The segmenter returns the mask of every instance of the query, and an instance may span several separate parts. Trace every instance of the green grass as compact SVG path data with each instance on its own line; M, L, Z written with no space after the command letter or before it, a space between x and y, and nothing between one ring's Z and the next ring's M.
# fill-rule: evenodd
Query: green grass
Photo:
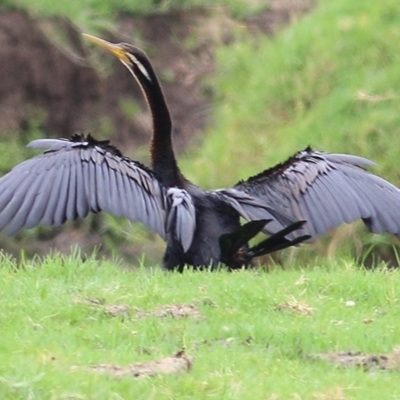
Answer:
M221 399L335 399L394 399L400 397L397 371L364 372L361 368L343 369L325 362L309 359L310 354L332 351L359 351L367 353L389 353L399 343L400 327L398 323L400 287L400 274L383 270L366 272L345 261L313 265L310 269L284 271L277 269L269 273L259 271L219 272L214 273L187 271L183 274L167 273L159 269L140 268L128 271L110 262L99 262L89 258L83 264L77 256L62 258L56 256L45 260L25 263L17 269L13 262L5 258L0 262L0 323L1 329L0 398L5 399ZM99 363L113 363L124 366L134 362L152 360L171 355L184 347L194 359L192 371L178 377L162 376L137 380L130 378L117 379L83 370L72 370L73 365L83 367ZM104 312L103 306L89 303L87 299L101 299L105 305L126 304L147 311L168 304L194 304L204 318L137 317L134 312L123 317L113 317ZM309 316L276 307L293 299L313 309ZM356 303L354 307L345 306L350 299ZM334 397L334 393L343 393L343 397Z
M210 128L193 164L192 158L184 163L185 171L189 170L193 179L208 187L228 185L285 159L296 151L311 145L315 148L331 152L355 153L373 159L379 164L375 170L395 183L400 184L400 171L396 166L399 153L400 115L398 111L400 104L400 53L397 48L400 38L400 3L394 0L374 2L359 0L349 2L345 0L320 0L314 10L272 38L241 31L237 32L237 39L232 44L217 48L217 73L212 86L216 92L216 100L213 114L214 126Z

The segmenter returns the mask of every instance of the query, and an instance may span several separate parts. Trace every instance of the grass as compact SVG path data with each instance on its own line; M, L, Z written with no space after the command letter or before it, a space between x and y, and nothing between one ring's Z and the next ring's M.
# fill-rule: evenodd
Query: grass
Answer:
M358 0L352 2L320 0L314 10L272 38L258 36L242 30L237 32L237 39L230 44L217 49L217 72L213 86L216 92L216 101L213 115L214 125L210 128L196 159L184 162L184 170L192 171L192 178L208 187L229 185L285 159L295 152L308 146L331 152L341 152L358 154L374 160L379 164L375 170L396 184L400 184L400 170L395 167L399 153L397 144L400 131L400 117L397 111L400 104L400 77L398 70L400 55L398 48L400 37L400 4L393 0L372 3Z
M389 353L399 343L400 327L398 323L400 287L400 274L382 269L371 272L361 270L348 260L314 265L306 270L242 271L230 273L223 270L215 273L187 271L183 274L166 273L159 269L139 268L127 271L110 262L100 262L89 258L83 263L78 255L68 257L52 256L41 262L25 262L18 269L10 259L3 258L0 264L0 321L2 329L0 347L2 358L0 365L0 395L2 399L203 399L328 399L394 399L400 396L397 371L366 372L359 368L340 368L327 362L312 360L309 355L332 351L358 351L374 354ZM114 378L84 370L72 370L73 365L83 367L100 363L112 363L123 366L134 362L158 359L175 353L183 347L194 359L192 370L179 376L161 376L150 379ZM125 305L148 311L167 304L191 304L197 307L203 318L139 317L134 311L125 316L111 316L103 310L105 305ZM356 304L352 307L345 305L350 300ZM302 307L285 307L294 303Z

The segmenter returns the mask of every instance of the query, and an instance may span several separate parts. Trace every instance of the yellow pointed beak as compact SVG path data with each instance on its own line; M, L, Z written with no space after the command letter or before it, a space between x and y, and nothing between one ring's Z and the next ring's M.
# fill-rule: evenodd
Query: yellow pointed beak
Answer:
M127 57L126 52L120 45L111 43L109 42L94 36L87 34L83 33L82 35L89 40L98 46L110 52L115 56L121 61L127 63L129 62L129 58Z

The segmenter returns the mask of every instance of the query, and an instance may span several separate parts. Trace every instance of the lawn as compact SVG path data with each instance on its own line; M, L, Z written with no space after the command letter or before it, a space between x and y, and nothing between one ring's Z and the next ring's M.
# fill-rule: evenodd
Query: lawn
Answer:
M127 270L114 263L88 259L83 263L78 255L67 257L53 256L41 261L23 263L18 267L6 256L0 263L1 328L0 398L5 399L226 399L394 399L400 397L398 359L392 352L399 345L400 275L381 268L371 271L362 270L349 261L327 262L284 271L277 267L269 272L260 270L238 271L168 273L158 268L138 268ZM193 359L191 369L178 374L136 378L128 373L122 377L114 377L116 366L124 368L133 363L156 360L173 355L182 349ZM352 353L347 368L337 365L342 356L338 352L360 352L365 355L362 362ZM103 365L103 373L99 372L100 364L114 364L113 368ZM389 361L378 357L385 354L389 355ZM332 360L322 360L328 353Z

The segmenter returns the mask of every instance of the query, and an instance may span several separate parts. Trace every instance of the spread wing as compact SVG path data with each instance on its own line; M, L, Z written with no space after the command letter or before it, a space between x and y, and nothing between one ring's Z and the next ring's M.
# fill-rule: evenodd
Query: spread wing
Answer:
M307 220L302 232L316 237L345 222L349 223L358 219L362 219L371 231L377 233L388 232L393 234L400 235L400 190L388 182L364 169L374 164L367 159L355 156L338 154L326 154L308 149L298 153L287 161L235 185L234 189L245 193L258 201L295 220ZM274 233L277 231L276 227L269 223L264 230Z
M23 228L31 228L40 223L47 225L62 225L65 221L85 217L90 212L96 213L102 211L108 212L116 216L123 216L133 221L140 221L165 239L166 235L165 229L167 212L166 197L166 190L157 180L151 171L139 163L122 156L120 152L105 141L100 143L92 138L75 135L72 140L60 139L47 139L32 141L29 146L37 149L46 148L46 152L20 164L0 179L0 230L8 224L8 232L11 236Z

